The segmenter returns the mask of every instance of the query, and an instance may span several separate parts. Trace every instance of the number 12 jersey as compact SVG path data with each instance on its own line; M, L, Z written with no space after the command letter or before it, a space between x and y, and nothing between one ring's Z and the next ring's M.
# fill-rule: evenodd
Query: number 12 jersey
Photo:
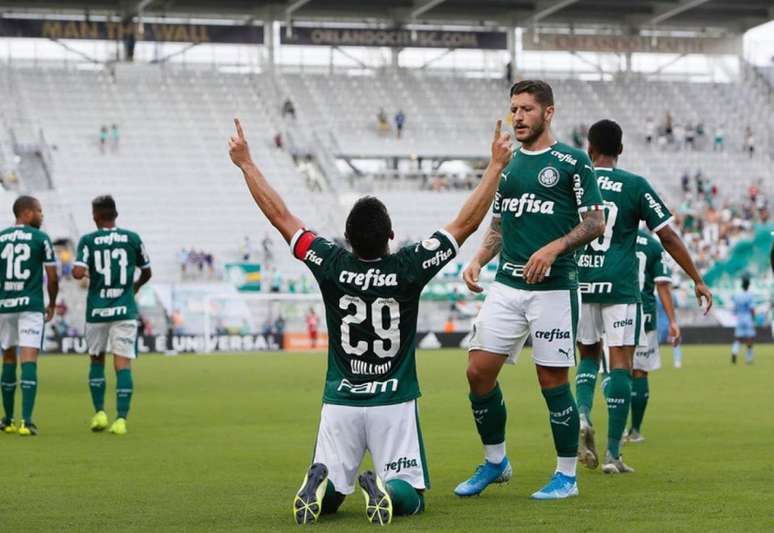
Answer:
M350 252L310 231L301 229L291 239L291 249L295 257L306 264L317 280L324 300L329 341L328 364L323 401L330 404L365 406L397 404L418 398L420 394L415 364L416 333L420 294L428 281L456 256L458 249L455 239L444 230L437 231L430 238L401 249L396 253L371 261L359 259Z

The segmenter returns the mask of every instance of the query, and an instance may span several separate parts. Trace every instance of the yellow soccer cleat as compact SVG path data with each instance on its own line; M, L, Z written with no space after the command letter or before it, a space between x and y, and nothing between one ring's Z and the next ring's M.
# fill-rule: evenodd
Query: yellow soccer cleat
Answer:
M22 420L20 425L18 431L19 436L38 436L38 430L35 424L31 423L27 423Z
M358 480L366 501L366 515L369 522L373 524L382 526L390 524L392 519L393 509L391 498L384 485L381 479L371 471L367 471L359 476Z
M107 414L103 411L98 411L92 418L90 427L92 432L100 432L108 428L108 419Z
M297 524L309 524L317 521L322 511L322 503L325 493L327 485L328 471L326 465L319 463L313 463L306 475L301 487L294 498L293 507L293 515Z
M3 418L0 422L0 431L8 434L17 433L17 428L15 424L13 419L9 419Z
M124 435L127 433L126 420L123 418L117 418L114 422L110 427L108 431L113 434L120 435Z

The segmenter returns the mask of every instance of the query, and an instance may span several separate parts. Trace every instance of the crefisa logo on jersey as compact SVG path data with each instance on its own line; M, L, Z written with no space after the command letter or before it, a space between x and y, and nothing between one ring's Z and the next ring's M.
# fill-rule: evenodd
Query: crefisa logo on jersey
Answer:
M538 181L545 187L549 188L554 186L558 183L559 179L559 173L556 168L552 167L544 167L540 172L538 176Z

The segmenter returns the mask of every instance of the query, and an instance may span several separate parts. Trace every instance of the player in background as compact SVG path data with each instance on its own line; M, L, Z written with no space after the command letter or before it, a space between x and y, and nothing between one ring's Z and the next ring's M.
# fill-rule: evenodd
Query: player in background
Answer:
M44 322L51 320L54 314L58 289L58 280L56 259L53 247L48 235L40 230L43 219L42 206L36 198L29 196L19 196L12 205L16 223L0 232L0 342L3 352L3 362L0 384L5 415L0 422L0 430L9 433L17 432L22 436L33 436L38 434L38 430L32 419L37 390L37 359L44 340ZM13 421L18 357L21 359L22 418L18 429ZM47 281L48 305L44 306L43 283L44 270Z
M453 221L427 239L389 253L389 242L394 236L389 215L384 205L374 197L360 198L347 217L345 236L353 249L352 253L309 230L288 208L252 160L239 120L235 120L237 133L229 140L230 159L241 169L250 192L264 215L289 243L293 255L304 262L316 278L323 296L329 340L327 370L320 423L313 462L293 502L293 514L297 524L314 522L323 514L335 512L347 494L353 493L357 471L367 449L371 454L377 472L366 471L357 479L366 499L366 516L370 522L383 525L389 523L394 515L419 514L424 508L423 491L429 487L426 458L419 425L416 399L420 396L415 363L416 329L420 295L425 284L457 255L458 247L477 229L493 200L500 174L512 156L512 145L509 134L501 134L498 120L492 144L492 158L482 178Z
M644 440L640 430L650 395L648 377L648 373L661 367L656 304L656 290L668 320L668 338L674 347L680 344L680 329L676 319L671 290L671 271L666 260L664 251L658 240L646 231L640 230L637 239L636 253L646 340L647 345L641 344L635 349L632 376L631 413L631 426L626 435L626 442L638 443Z
M312 348L316 348L318 335L318 326L319 318L316 313L313 307L310 307L309 311L306 316L306 320L308 333L310 340L310 344Z
M85 336L90 356L89 385L95 414L91 422L91 430L95 432L102 431L108 427L108 418L104 408L106 384L105 375L105 354L109 347L112 352L116 379L116 399L117 417L109 429L112 434L122 435L127 433L127 419L133 392L133 380L131 370L131 361L136 358L137 320L138 313L134 295L151 277L150 260L140 237L137 233L116 226L117 211L114 199L107 195L95 198L92 202L93 219L98 229L82 237L77 246L77 259L74 264L73 275L75 279L89 278L89 286L87 299ZM135 271L140 268L139 278L135 281Z
M552 88L543 81L526 80L514 84L510 91L512 120L516 136L521 145L503 172L493 207L492 223L477 254L462 274L468 288L477 294L483 290L478 284L481 269L499 253L500 259L496 278L474 323L470 342L467 374L473 418L484 448L485 460L470 477L455 488L457 496L479 495L489 484L507 481L513 475L505 444L506 408L497 378L505 362L514 363L526 340L531 334L538 381L549 411L549 420L557 456L557 466L549 482L531 496L537 499L556 499L577 495L576 470L579 425L577 408L568 381L568 368L575 366L575 336L580 304L574 250L601 235L604 228L601 197L591 163L585 153L555 140L549 128L555 111Z
M742 290L734 294L732 298L733 310L736 320L735 332L734 335L735 339L732 345L731 352L731 360L732 364L736 364L741 342L744 342L747 347L745 362L750 365L753 361L753 344L755 333L754 318L755 320L754 302L753 295L749 292L750 280L746 275L741 282Z
M629 413L632 393L632 369L635 346L645 342L637 268L636 243L640 220L658 235L663 246L695 283L695 294L700 305L705 304L707 313L712 304L712 294L703 281L682 241L669 224L673 217L651 186L644 178L617 168L618 157L623 151L621 127L611 120L602 120L591 126L588 133L589 155L593 162L601 192L605 200L606 222L604 234L597 240L590 243L579 259L581 287L583 302L578 338L581 360L576 377L576 384L581 428L579 458L588 468L595 468L598 464L591 413L595 385L604 341L610 352L609 380L605 389L608 412L608 437L603 472L608 473L634 472L621 458L620 447Z

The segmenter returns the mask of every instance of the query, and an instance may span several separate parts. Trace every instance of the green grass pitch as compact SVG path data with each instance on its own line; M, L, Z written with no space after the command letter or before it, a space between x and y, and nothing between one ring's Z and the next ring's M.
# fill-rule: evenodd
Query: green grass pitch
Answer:
M44 357L40 363L36 420L42 432L36 439L0 434L3 509L0 525L2 531L297 531L291 516L291 501L311 458L318 418L325 359L318 354L272 354L251 356L142 356L135 365L135 396L126 437L88 432L91 409L87 382L88 360L84 357ZM417 355L423 392L420 411L432 481L424 515L395 519L391 527L405 531L774 531L774 389L774 348L761 344L754 366L730 366L727 346L686 347L684 369L666 368L651 375L651 399L643 428L646 443L624 447L625 460L638 470L634 475L612 477L579 467L580 497L568 501L534 502L528 495L543 484L554 470L555 458L545 406L527 353L518 366L505 368L501 380L508 407L508 450L515 476L509 485L491 487L480 497L459 500L451 491L481 461L482 452L468 406L465 376L466 356L462 350L425 351ZM365 531L363 496L359 492L347 498L338 514L312 526L317 531ZM595 402L595 421L600 435L606 435L606 414L599 390ZM108 372L108 407L113 417L115 379Z

